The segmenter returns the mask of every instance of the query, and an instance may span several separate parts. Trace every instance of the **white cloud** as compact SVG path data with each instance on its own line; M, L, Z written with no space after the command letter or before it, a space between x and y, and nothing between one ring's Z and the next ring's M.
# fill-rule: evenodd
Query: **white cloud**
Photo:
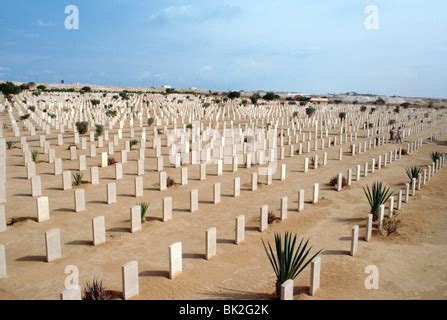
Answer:
M189 5L182 5L178 6L169 6L150 16L147 20L150 23L156 23L165 24L179 22L189 22L193 21L202 22L207 20L222 19L227 19L239 15L241 12L241 7L232 5L215 6L210 8L206 8Z
M49 21L45 21L41 19L38 19L35 23L36 26L41 27L53 27L56 25L53 22Z
M4 67L0 66L0 76L4 76L8 74L9 74L10 68L6 67Z

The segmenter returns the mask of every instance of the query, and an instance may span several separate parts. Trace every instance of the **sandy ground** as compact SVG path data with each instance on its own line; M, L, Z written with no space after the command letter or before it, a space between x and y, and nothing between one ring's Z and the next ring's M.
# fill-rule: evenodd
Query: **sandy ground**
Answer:
M447 221L444 188L447 176L446 168L438 174L404 206L399 216L404 223L398 234L386 238L375 233L371 242L360 241L358 255L354 257L349 256L351 227L360 224L360 237L364 236L365 218L369 210L362 187L379 179L389 184L397 192L406 182L405 166L413 165L427 165L431 163L429 152L435 150L447 152L446 146L425 143L421 149L364 178L338 193L326 184L331 177L372 159L399 146L404 145L390 144L353 157L347 154L348 144L344 145L345 154L342 161L338 161L338 146L327 149L329 164L303 174L303 161L307 154L279 161L287 164L287 180L280 182L278 171L271 186L261 184L256 192L249 191L250 173L258 169L239 168L238 172L232 174L229 164L224 167L224 176L216 177L216 166L208 166L207 180L200 182L198 169L189 165L189 186L177 186L160 193L156 188L158 178L154 150L147 148L144 181L144 197L137 199L131 196L136 172L137 149L131 152L128 164L124 166L124 179L117 183L118 204L107 205L105 184L114 180L114 167L100 168L101 185L95 186L86 184L87 211L75 214L73 190L61 191L62 177L53 175L53 165L46 163L42 154L36 172L42 177L43 193L50 198L51 221L36 223L36 202L32 197L20 149L7 150L7 219L31 217L9 227L7 232L0 234L0 243L6 244L8 277L0 280L0 299L58 299L60 291L64 290L65 267L72 264L79 268L81 285L95 277L102 278L107 289L121 291L121 265L132 260L138 260L140 275L140 294L136 299L271 299L274 288L274 275L261 243L261 239L272 240L275 232L289 230L310 238L315 250L322 249L321 288L315 297L308 296L310 267L295 280L295 294L297 299L443 299L447 297ZM282 196L289 196L289 216L286 221L274 223L262 234L257 231L259 207L265 203L278 214ZM44 233L53 228L61 228L63 258L51 263L44 262L45 248ZM168 245L178 241L183 243L183 273L173 281L168 279ZM129 208L142 201L150 202L149 220L144 224L141 232L130 234ZM106 219L107 243L96 248L91 245L91 218L104 214ZM218 229L218 255L208 261L204 259L205 241L205 230L214 226ZM306 189L306 201L310 201L312 185L316 182L320 182L320 201L316 206L306 202L304 212L296 213L298 189ZM364 289L365 267L372 264L380 269L380 287L377 291ZM235 217L241 214L246 214L246 241L240 245L233 245ZM51 144L64 158L64 170L77 170L78 161L70 161L68 147L71 138L66 140L63 148L56 146L57 140L52 140ZM162 197L173 196L173 220L164 223L160 221ZM189 208L189 193L191 189L199 189L199 211L192 214L185 211ZM222 183L222 203L212 205L212 185L215 181ZM235 177L241 177L241 197L232 198L232 182ZM167 174L180 182L180 169L166 167ZM100 165L100 155L93 159L87 157L87 166ZM323 150L310 152L322 158ZM4 130L4 136L12 136L11 130ZM422 135L413 135L406 140L411 141ZM89 181L89 171L85 171L84 180ZM115 148L116 160L120 159L118 148ZM78 150L78 154L88 154L88 150ZM30 145L38 148L38 139ZM168 149L164 148L166 166ZM439 130L439 126L423 133ZM358 138L363 139L366 133L362 132Z

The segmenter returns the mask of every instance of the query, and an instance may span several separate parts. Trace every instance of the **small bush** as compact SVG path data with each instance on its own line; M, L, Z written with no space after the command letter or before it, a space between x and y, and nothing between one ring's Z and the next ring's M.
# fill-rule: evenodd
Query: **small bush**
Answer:
M337 186L338 182L338 176L336 176L332 178L331 179L329 183L330 186L335 187ZM348 182L346 178L344 177L342 177L342 188L346 187L348 184Z
M95 134L96 138L101 137L104 132L104 126L102 125L96 124L95 127Z
M36 163L38 158L39 152L38 150L33 150L32 149L31 154L32 161Z
M430 156L433 162L437 162L436 161L441 159L442 155L442 153L437 151L436 152L432 152L431 151Z
M118 116L117 115L117 110L108 110L105 114L106 116L110 118Z
M29 106L28 109L29 111L34 112L35 112L36 108L35 106Z
M7 149L12 149L17 142L13 141L6 141L6 145Z
M386 217L383 221L382 228L384 230L387 232L387 236L397 232L401 225L401 220L398 220L395 215L395 217L391 218Z
M116 164L117 162L113 157L109 157L108 160L108 165L110 166Z
M408 155L408 153L407 149L402 149L401 152L402 155Z
M269 211L268 216L268 224L271 224L277 219L275 213L273 211Z
M149 127L152 126L153 122L154 124L154 119L152 118L148 118L147 123Z
M167 180L167 186L168 188L173 187L176 183L175 179L174 179L170 177L168 177Z
M133 147L137 145L138 145L138 140L132 140L129 142L130 146L130 150L132 150Z
M314 107L310 107L306 108L306 113L308 117L310 117L315 114L316 110Z
M30 114L26 114L19 117L20 122L21 121L27 120L30 116Z
M187 127L185 128L189 129L193 129L193 125L191 124L189 124L185 126Z
M346 119L346 112L340 112L339 114L339 118L342 120Z
M83 294L83 300L93 301L102 300L111 300L111 296L106 290L103 285L102 281L100 281L96 279L94 279L91 283L87 281Z
M74 180L74 184L77 186L81 185L83 181L83 174L79 172L72 174Z
M89 128L89 123L87 121L84 121L80 122L76 122L75 125L79 134L86 134Z
M412 182L413 178L418 179L419 177L419 175L422 171L422 169L417 167L418 166L412 166L406 169L406 173L408 177Z
M146 221L146 217L149 207L150 204L146 202L143 202L139 204L141 208L141 219L143 223Z

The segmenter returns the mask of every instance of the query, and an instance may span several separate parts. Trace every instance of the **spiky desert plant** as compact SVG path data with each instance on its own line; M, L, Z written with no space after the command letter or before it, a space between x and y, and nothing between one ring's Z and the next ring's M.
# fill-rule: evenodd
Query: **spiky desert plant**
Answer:
M406 173L411 182L412 180L413 182L413 178L418 179L419 177L419 175L422 171L422 169L417 167L418 166L411 166L406 169Z
M311 258L307 258L312 248L308 246L309 239L304 242L304 238L300 240L300 241L297 247L297 235L286 231L283 238L280 233L275 233L275 252L268 241L267 246L263 239L262 241L265 251L271 264L276 276L276 295L279 299L281 287L281 284L290 279L295 279L317 255L321 253L321 250L314 254Z
M146 202L142 202L139 204L141 208L141 216L142 222L145 222L146 220L146 216L148 212L149 206L150 204Z
M83 300L88 300L92 301L101 300L111 300L111 296L106 290L103 285L102 280L100 282L99 280L95 278L92 282L87 282L84 288L83 296Z
M83 174L79 172L77 172L72 175L75 182L75 185L78 186L82 184L83 178Z
M366 196L371 207L370 213L372 213L374 221L377 221L380 205L385 204L391 196L392 196L393 192L389 186L385 186L382 182L377 182L377 181L373 183L371 189L368 185L367 188L363 187L364 192Z
M37 150L32 150L31 153L31 157L33 162L37 162L38 157L39 153L39 151Z
M7 150L8 149L12 149L17 142L13 141L6 141Z
M441 159L442 155L442 153L437 151L433 152L431 152L430 155L433 162L437 162L436 161Z
M130 150L132 150L133 146L139 145L138 144L138 140L131 140L130 143Z

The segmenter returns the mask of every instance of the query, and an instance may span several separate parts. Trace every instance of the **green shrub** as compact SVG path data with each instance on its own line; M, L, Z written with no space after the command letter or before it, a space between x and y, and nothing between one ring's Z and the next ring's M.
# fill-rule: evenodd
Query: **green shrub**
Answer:
M97 138L103 135L104 131L104 126L99 124L96 124L95 127L95 134L96 138Z
M13 141L6 141L6 145L7 149L12 149L17 142Z
M386 203L393 194L393 192L389 186L385 186L382 182L374 182L371 189L368 185L367 188L363 187L364 192L367 198L371 208L370 214L372 212L374 221L378 220L378 215L381 205Z
M84 121L80 122L76 122L75 125L79 134L86 134L89 128L89 123L87 121Z
M96 279L94 279L91 283L87 282L83 292L83 300L90 301L106 300L110 300L113 298L112 297L107 291L104 287L102 281L100 281Z
M39 153L39 151L37 150L33 150L32 149L31 154L32 161L36 163L38 159Z
M279 299L281 290L281 285L286 281L290 279L294 280L308 265L311 261L321 253L321 250L312 256L308 258L310 252L313 247L308 247L309 240L305 241L302 238L297 247L297 235L286 232L285 233L283 238L279 233L275 233L275 251L268 241L267 246L263 239L262 242L266 253L276 276L276 295Z
M143 223L146 221L146 215L147 215L150 204L151 203L143 202L141 204L140 202L141 212L141 219Z

